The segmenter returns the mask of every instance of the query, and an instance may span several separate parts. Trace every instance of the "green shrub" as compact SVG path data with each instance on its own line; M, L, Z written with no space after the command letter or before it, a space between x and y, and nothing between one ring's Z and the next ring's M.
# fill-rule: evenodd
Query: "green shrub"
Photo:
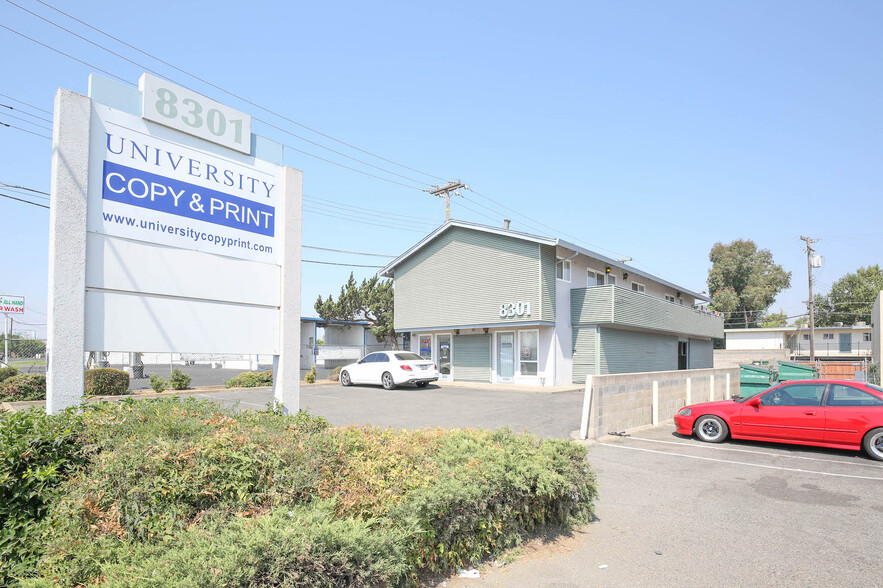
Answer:
M317 375L316 366L314 365L311 369L305 376L305 382L311 384L316 382Z
M160 393L168 389L169 387L169 382L157 374L152 374L149 379L149 385L155 392Z
M255 372L243 372L225 382L225 387L230 388L249 387L270 386L273 382L273 374L272 370L266 370Z
M90 369L85 371L85 394L91 396L120 395L125 395L129 394L129 388L130 378L128 373L124 371L108 368L98 368L96 369Z
M60 485L69 473L85 461L78 435L81 428L81 418L72 411L49 417L42 409L32 409L0 416L0 530L0 585L9 585L12 576L32 576L42 551L40 525L58 494Z
M881 376L880 363L870 363L868 367L867 381L872 384L881 385Z
M46 400L46 378L44 374L19 374L6 379L0 385L0 401L10 402L42 400Z
M0 369L0 382L2 382L9 378L19 374L19 370L14 367L4 367Z
M171 388L177 390L183 390L188 388L192 380L191 376L184 373L176 367L171 373L170 382Z
M541 525L565 528L591 520L595 496L594 477L586 462L586 448L574 443L500 431L431 430L403 431L365 427L330 428L326 420L301 413L288 416L272 411L239 413L205 401L164 399L86 405L82 410L80 440L87 465L72 475L43 525L33 531L42 577L25 583L30 586L109 584L115 586L396 586L415 582L420 570L444 570L466 565L520 543L526 534Z
M338 366L333 369L329 374L329 379L336 382L339 381L339 378L342 367Z

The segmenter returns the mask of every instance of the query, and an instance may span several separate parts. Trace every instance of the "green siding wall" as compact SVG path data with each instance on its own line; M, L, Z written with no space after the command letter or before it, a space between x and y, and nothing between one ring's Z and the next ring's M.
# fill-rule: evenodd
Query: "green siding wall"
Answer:
M395 329L402 330L466 325L535 322L548 311L541 308L541 283L540 246L534 242L453 226L441 234L395 268ZM530 302L532 315L502 319L498 312L502 303ZM435 292L431 298L427 292Z
M690 339L689 344L689 369L713 368L713 345L711 340Z
M458 381L491 382L491 340L490 335L479 334L473 335L453 336L453 371L454 379Z
M572 382L575 384L585 384L587 375L597 375L598 327L574 327L572 331L573 339L572 368Z
M540 277L541 283L541 320L554 322L556 315L556 264L557 260L555 247L552 246L540 245L541 265L541 273Z
M600 328L600 374L607 374L674 370L678 369L677 355L678 347L678 337L674 336L605 328Z

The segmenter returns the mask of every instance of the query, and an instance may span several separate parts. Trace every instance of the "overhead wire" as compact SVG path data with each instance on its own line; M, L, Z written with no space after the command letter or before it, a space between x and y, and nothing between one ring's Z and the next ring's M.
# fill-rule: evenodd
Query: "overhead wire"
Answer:
M51 125L53 121L44 117L31 113L21 109L16 108L10 105L0 103L0 107L3 107L14 111L50 124Z
M13 200L47 209L51 208L47 205L42 204L15 197L4 193L0 193L0 197L2 197Z
M48 7L61 13L141 53L227 94L235 97L287 121L303 126L296 122L246 99L231 93L218 86L191 74L138 49L133 46L59 10L45 2L40 2ZM162 74L87 38L73 31L10 0L5 0L10 4L82 40L123 60L158 76L167 77ZM420 184L424 182L367 162L336 150L291 132L267 121L254 117L255 120L320 148L392 175ZM376 157L376 155L341 142L343 144ZM303 127L331 139L337 140L308 127ZM301 152L307 155L314 156L307 152ZM394 162L389 161L397 165L401 165ZM425 173L430 177L436 177Z
M51 136L44 135L39 133L10 124L0 121L0 125L23 132L43 138L50 140L52 140Z
M395 258L397 256L391 255L350 251L342 250L320 247L316 246L302 245L302 248L329 252L350 254L357 255L365 256L378 257Z
M39 107L33 105L15 98L2 93L0 93L0 97L3 97L7 99L29 107L38 111L48 114L52 115L53 113L52 111Z

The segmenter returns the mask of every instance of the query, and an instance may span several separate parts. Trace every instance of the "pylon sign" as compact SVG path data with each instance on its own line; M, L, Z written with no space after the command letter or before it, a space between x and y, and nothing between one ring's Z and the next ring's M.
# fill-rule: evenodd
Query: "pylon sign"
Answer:
M52 390L69 389L54 370L70 370L75 358L89 352L231 353L282 356L286 336L299 344L299 321L283 335L282 319L289 311L299 314L301 173L282 166L282 146L252 134L250 116L183 87L145 74L136 91L92 75L89 98L63 90L57 94L53 162L53 185L50 217L49 408L62 408L73 403L73 387L61 402L53 402Z

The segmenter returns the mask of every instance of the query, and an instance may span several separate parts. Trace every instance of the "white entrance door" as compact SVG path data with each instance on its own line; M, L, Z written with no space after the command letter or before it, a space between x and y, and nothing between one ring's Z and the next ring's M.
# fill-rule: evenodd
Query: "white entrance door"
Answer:
M497 333L497 382L513 382L515 373L515 335L511 332L506 332L502 333Z

